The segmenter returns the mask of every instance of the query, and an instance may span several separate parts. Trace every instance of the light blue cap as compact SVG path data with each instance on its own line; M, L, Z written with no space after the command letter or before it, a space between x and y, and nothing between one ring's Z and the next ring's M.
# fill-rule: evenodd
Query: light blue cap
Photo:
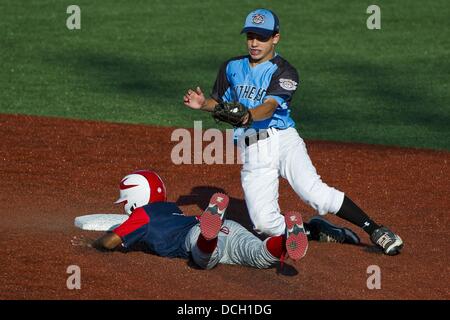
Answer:
M266 9L257 9L248 14L245 21L244 27L241 32L241 34L251 32L258 34L264 37L269 37L275 33L279 32L279 20L275 13L270 10Z

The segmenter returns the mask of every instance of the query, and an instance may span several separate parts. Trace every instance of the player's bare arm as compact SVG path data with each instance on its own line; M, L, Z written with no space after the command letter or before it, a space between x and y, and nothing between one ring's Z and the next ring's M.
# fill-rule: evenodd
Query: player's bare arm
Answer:
M271 118L273 114L278 106L278 102L275 99L269 98L264 101L264 103L254 108L249 110L251 114L253 120L259 121ZM246 124L248 117L244 120L243 124Z
M111 232L105 234L101 237L97 239L93 239L87 238L83 236L78 237L74 237L71 242L75 246L81 246L85 247L94 248L98 250L113 250L118 247L122 243L122 239L116 234Z
M189 107L193 109L206 111L211 112L212 112L214 108L218 103L218 102L211 98L206 98L203 93L200 87L197 87L195 91L191 89L190 88L184 96L184 104Z

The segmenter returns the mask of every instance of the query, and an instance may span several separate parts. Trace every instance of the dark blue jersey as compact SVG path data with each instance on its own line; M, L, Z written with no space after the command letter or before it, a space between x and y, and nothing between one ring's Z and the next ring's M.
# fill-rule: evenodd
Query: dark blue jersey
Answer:
M125 222L114 230L113 232L121 237L123 246L127 248L137 243L143 243L154 253L160 256L167 257L176 257L187 258L189 255L185 247L185 239L187 234L192 227L198 223L197 218L192 216L185 216L180 209L175 203L167 202L156 202L142 207L135 210Z
M299 80L298 74L295 68L279 55L269 60L251 67L248 55L230 59L223 64L220 69L211 95L211 98L219 102L226 101L226 102L237 101L251 109L263 103L266 99L271 98L278 102L278 106L271 118L260 121L254 121L252 125L253 129L266 129L272 127L280 129L284 129L296 126L293 120L290 116L290 105L293 95L297 88Z

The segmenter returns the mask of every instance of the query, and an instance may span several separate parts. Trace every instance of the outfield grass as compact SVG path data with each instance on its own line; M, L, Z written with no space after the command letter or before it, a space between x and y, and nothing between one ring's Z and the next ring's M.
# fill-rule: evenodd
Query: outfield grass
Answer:
M60 1L40 0L33 3L23 0L2 0L0 4L0 87L0 112L45 115L135 123L191 127L194 120L204 120L204 127L216 126L207 113L189 111L182 103L182 96L187 88L199 85L207 92L211 90L219 65L227 58L245 53L245 40L239 33L246 14L255 7L263 6L273 9L280 16L282 37L278 52L296 66L300 73L301 83L294 100L293 115L304 138L314 139L352 141L450 150L450 100L449 85L450 63L450 26L447 1L376 1L381 8L382 30L371 31L366 28L366 8L373 3L358 0L346 1L203 1L172 0L132 1ZM81 7L81 31L71 31L66 28L66 6L75 3Z

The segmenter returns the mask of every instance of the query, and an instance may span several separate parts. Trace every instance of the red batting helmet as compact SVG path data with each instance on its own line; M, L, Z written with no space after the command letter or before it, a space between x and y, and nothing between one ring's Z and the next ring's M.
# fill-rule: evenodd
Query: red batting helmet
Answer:
M166 201L166 189L164 183L156 172L148 170L138 170L124 177L120 183L120 194L119 198L115 203L117 204L124 203L124 209L127 214L131 214L134 209L138 208L150 203Z

